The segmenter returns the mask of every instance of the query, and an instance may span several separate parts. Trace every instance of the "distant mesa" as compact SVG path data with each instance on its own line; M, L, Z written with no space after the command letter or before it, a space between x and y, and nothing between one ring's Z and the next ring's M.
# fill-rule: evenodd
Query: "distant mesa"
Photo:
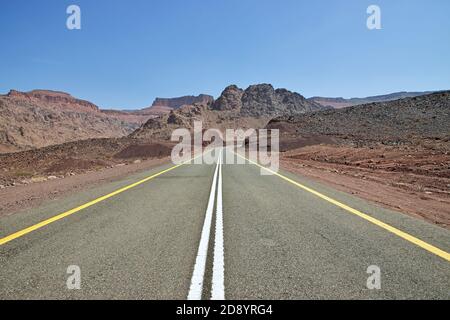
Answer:
M177 109L185 105L192 105L196 103L208 104L213 102L215 100L211 95L201 94L197 96L184 96L173 98L156 98L152 104L151 108L160 107L165 107L171 109Z
M158 116L168 114L173 110L177 110L184 106L193 105L198 103L203 104L210 104L215 100L211 95L201 94L197 96L190 95L172 98L156 98L150 107L147 107L137 111L136 112L140 114L145 114L149 115Z

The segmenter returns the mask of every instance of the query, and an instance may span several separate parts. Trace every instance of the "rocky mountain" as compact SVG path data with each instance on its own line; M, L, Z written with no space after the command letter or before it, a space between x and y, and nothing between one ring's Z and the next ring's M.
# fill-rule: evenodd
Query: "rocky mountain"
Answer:
M161 115L160 117L150 119L138 129L130 135L130 138L137 139L156 139L169 140L173 131L178 128L185 128L193 131L194 121L201 121L204 129L215 128L223 132L227 129L242 128L240 129L259 128L263 128L271 118L265 117L255 117L243 116L233 110L226 110L220 111L211 109L211 105L198 104L184 106L176 110L172 110L169 114Z
M150 107L140 110L140 112L149 112L153 114L165 114L170 113L171 110L175 110L181 108L182 106L193 105L198 103L201 104L207 104L211 103L215 100L211 95L201 94L197 96L185 96L173 98L156 98Z
M230 85L224 89L219 98L213 103L212 108L213 110L222 111L240 111L242 107L242 97L245 91L241 89L234 85Z
M270 121L267 127L271 129L280 129L283 135L293 137L322 136L333 137L354 144L375 144L380 143L388 145L424 143L428 140L441 143L442 147L450 149L450 90L426 95L386 102L380 102L334 110L330 110L293 116L284 116L276 118Z
M335 108L337 109L351 106L365 104L375 102L383 102L396 100L400 99L425 95L434 93L430 91L426 91L424 92L398 92L385 95L371 96L363 98L353 98L347 99L340 97L336 98L322 97L312 97L307 100L313 101L323 106Z
M262 128L273 118L280 117L282 123L287 124L302 119L311 125L313 129L325 133L347 135L355 133L354 126L363 133L365 125L370 127L372 122L382 127L391 124L392 119L398 119L409 133L419 133L416 129L423 119L409 113L413 109L392 109L397 102L376 104L377 107L363 106L358 112L354 107L336 114L331 111L329 106L324 106L313 99L306 99L300 94L283 89L275 89L269 84L258 84L250 86L244 90L234 85L227 86L216 101L209 95L189 96L174 98L157 98L149 108L131 111L103 110L89 101L78 99L67 93L47 90L36 90L28 92L11 91L5 95L0 95L0 153L25 150L80 140L96 138L111 138L128 136L139 139L169 139L173 130L180 127L192 129L193 121L202 121L205 129L213 127L223 130L230 128ZM402 105L408 101L416 101L418 109L437 94L424 96L418 100L396 100ZM402 95L420 94L418 93L399 93L384 96L364 98L368 99L395 99ZM347 104L347 100L339 98L334 103ZM373 118L364 118L366 112L373 112ZM423 128L423 132L434 132L435 128ZM383 114L388 114L391 118L385 119ZM357 121L367 121L364 125ZM440 120L436 120L439 129ZM425 115L430 111L423 110ZM352 103L356 103L356 99L352 99ZM333 101L326 100L329 105ZM432 113L436 118L440 115ZM279 120L273 120L272 125Z
M291 115L300 114L308 112L328 109L313 102L308 101L304 97L297 93L291 92L285 89L275 89L269 84L252 85L245 90L239 88L235 85L231 85L226 87L218 99L213 102L207 100L202 102L191 105L186 105L176 110L171 110L169 114L148 120L143 126L130 135L133 138L143 139L150 138L170 139L172 131L177 128L184 128L193 129L193 121L202 121L204 129L211 128L216 128L220 130L240 128L242 129L255 128L263 128L271 118L281 115Z
M148 114L139 114L110 110L101 110L93 103L73 97L68 93L44 90L36 90L28 92L22 92L11 90L7 95L0 95L0 152L11 152L47 146L72 141L93 138L118 137L126 135L132 132L152 116Z
M104 110L89 101L78 99L65 92L46 90L35 90L28 92L23 92L11 90L7 95L0 95L0 153L21 151L74 141L95 138L112 138L126 136L136 130L149 119L163 115L167 115L173 110L197 104L207 105L213 103L213 97L202 94L198 96L187 96L175 98L156 98L151 107L138 110L123 111L119 110Z
M243 90L234 85L228 86L222 93L220 97L216 100L212 106L212 110L237 110L242 116L265 117L271 117L283 115L291 115L327 109L316 102L306 99L298 93L292 92L285 89L274 89L272 85L268 84L258 84L250 86L245 90Z

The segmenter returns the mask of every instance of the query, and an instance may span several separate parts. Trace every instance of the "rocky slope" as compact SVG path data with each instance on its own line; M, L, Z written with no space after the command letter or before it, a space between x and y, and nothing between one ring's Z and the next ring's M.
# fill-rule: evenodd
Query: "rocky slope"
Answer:
M185 128L192 129L194 121L202 121L204 129L213 128L217 128L223 132L227 129L241 128L242 129L255 128L255 129L264 127L272 117L279 115L292 115L319 110L324 110L325 108L313 102L307 101L304 97L297 93L291 92L285 89L274 89L270 84L260 84L251 86L245 90L243 90L234 85L228 86L216 101L206 100L201 102L183 106L176 110L171 110L170 113L150 120L130 136L134 138L154 138L169 139L173 130L177 128Z
M140 139L156 139L169 140L174 130L178 128L186 128L192 131L193 129L194 121L201 121L203 129L216 128L223 132L227 129L242 128L240 129L257 128L263 128L271 118L265 117L254 117L242 116L238 113L232 110L226 110L220 111L211 109L210 105L200 104L195 104L181 107L177 110L172 110L169 114L163 115L157 118L150 119L142 126L130 135L131 138Z
M375 103L335 110L329 110L301 115L279 117L270 121L267 127L280 129L284 136L296 138L314 135L331 137L354 144L375 144L379 143L387 145L410 144L418 143L427 145L427 141L432 141L435 146L450 149L450 90L417 97L409 98L387 102Z
M42 147L72 141L92 138L113 137L120 137L128 134L137 128L148 119L151 115L147 113L140 114L110 110L101 110L93 103L73 97L67 93L44 90L36 90L29 92L21 92L12 90L6 95L0 95L0 152L10 152Z
M46 180L50 176L63 176L76 174L118 165L120 166L143 161L147 159L161 158L170 155L173 145L169 142L160 142L149 139L143 140L132 139L127 137L109 138L89 139L54 145L36 149L4 154L0 154L0 189L13 186Z
M250 86L245 91L234 85L232 85L226 88L212 106L212 110L236 110L242 115L246 116L263 117L272 117L282 115L291 115L326 109L313 101L309 101L299 94L285 89L274 89L272 85L268 84L259 84Z
M385 95L373 96L362 98L355 98L345 99L341 97L336 98L322 97L312 97L307 100L313 101L321 105L338 109L341 108L375 102L384 102L396 100L410 97L414 97L434 93L430 91L424 92L398 92Z

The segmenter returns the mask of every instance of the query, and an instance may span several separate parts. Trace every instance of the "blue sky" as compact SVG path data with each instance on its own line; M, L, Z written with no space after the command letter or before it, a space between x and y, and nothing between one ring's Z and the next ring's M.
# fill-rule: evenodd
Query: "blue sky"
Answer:
M89 100L105 108L141 108L149 105L155 97L168 97L205 93L218 96L226 85L235 84L244 88L251 84L264 82L298 92L308 97L316 95L353 97L373 95L405 90L416 91L450 89L450 0L320 0L312 1L288 0L90 0L2 1L0 12L0 92L5 93L12 88L25 91L37 88L66 91L77 97ZM82 30L71 30L66 29L66 7L71 4L79 5L82 13ZM367 8L371 4L380 5L382 15L382 30L368 30L366 26Z

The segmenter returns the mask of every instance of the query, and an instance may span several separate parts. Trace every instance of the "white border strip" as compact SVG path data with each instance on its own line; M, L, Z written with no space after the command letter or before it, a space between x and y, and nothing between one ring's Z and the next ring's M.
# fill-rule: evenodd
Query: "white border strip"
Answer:
M219 161L217 161L208 203L203 227L202 230L200 242L197 255L193 273L192 275L190 288L187 300L201 300L203 287L205 267L207 258L208 244L210 236L210 232L214 205L215 199L216 185L217 175L219 167Z
M214 255L213 266L212 282L211 297L212 300L225 300L224 272L224 250L223 227L223 217L222 194L222 150L219 157L219 161L218 190L217 195L216 214L215 237Z

